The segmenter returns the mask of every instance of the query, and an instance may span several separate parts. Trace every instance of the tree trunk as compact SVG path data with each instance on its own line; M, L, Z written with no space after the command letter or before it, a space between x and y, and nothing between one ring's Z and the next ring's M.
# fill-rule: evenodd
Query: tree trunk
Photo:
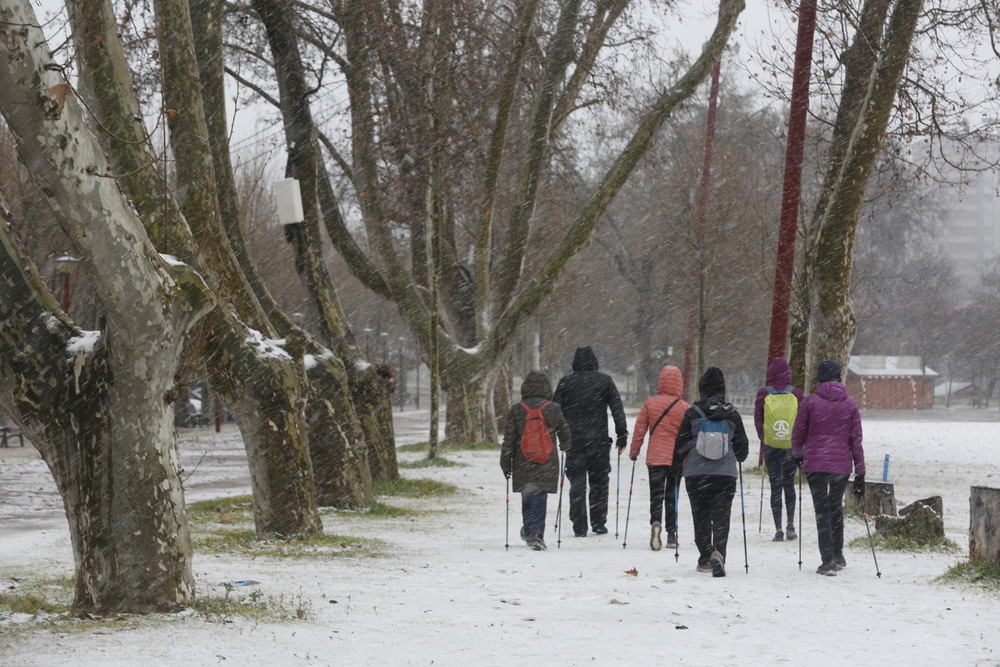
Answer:
M399 478L399 474L394 435L391 398L394 386L392 368L387 365L380 364L360 373L356 373L352 378L352 395L364 430L366 434L368 463L373 480L394 480Z
M102 151L85 123L83 110L52 59L32 9L22 0L0 2L0 43L7 56L0 59L0 108L17 141L19 156L46 197L100 299L105 315L101 332L83 336L58 309L30 261L20 253L11 236L6 203L0 235L5 289L0 291L3 334L0 339L0 400L40 450L60 489L69 520L77 574L76 604L89 609L143 611L191 603L195 591L190 566L191 550L178 471L170 396L186 333L214 303L202 279L186 265L165 263L152 248L131 205L123 199Z
M442 370L442 388L446 394L445 443L452 444L464 444L496 439L493 433L493 420L492 409L487 410L487 404L490 397L489 386L486 378L468 373L457 377Z
M969 559L975 561L982 561L1000 565L1000 489L981 486L972 486L970 495Z
M214 181L214 169L200 153L209 149L204 142L189 141L176 145L179 180L199 182L200 187L188 192L189 212L199 220L197 242L163 178L158 172L136 112L138 105L116 28L112 7L104 0L88 0L68 7L84 69L91 73L97 105L90 110L99 118L105 146L117 173L124 174L118 182L136 206L148 234L160 249L198 267L217 293L244 295L242 312L266 333L269 328L231 255L217 251L226 247L217 209L213 208L214 192L205 185ZM236 416L247 452L254 492L255 523L260 532L284 534L322 530L313 489L297 480L285 487L283 483L299 479L310 469L304 425L294 421L304 419L301 369L289 355L261 355L258 343L262 336L245 326L228 307L218 309L202 322L191 352L206 363L212 391L218 393ZM204 136L204 118L194 108L176 120L175 134ZM180 35L183 5L161 17L161 26ZM182 68L176 53L184 47L175 45L168 60L174 69ZM230 269L216 274L211 265L228 262ZM200 104L198 90L187 90L193 105ZM197 243L217 249L212 255L203 255ZM287 429L274 430L278 423L287 425ZM178 107L184 102L171 98ZM187 75L189 83L198 80Z
M882 148L887 125L922 6L922 0L902 0L894 7L884 40L879 39L884 18L884 0L873 0L863 11L864 22L846 61L847 73L824 183L806 238L803 266L799 282L800 320L792 328L794 335L806 337L793 342L794 361L801 365L795 376L805 378L803 386L807 389L811 384L809 372L823 359L834 359L846 367L856 333L856 321L850 291L854 257L853 248L857 224L872 170ZM870 47L880 42L877 52Z

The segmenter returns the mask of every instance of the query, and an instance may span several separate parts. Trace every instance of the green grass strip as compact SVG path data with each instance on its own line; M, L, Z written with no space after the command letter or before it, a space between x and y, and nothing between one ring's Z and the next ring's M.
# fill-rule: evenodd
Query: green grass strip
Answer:
M949 568L937 581L948 583L960 583L969 584L989 591L1000 592L1000 564L984 561L965 561L957 564Z

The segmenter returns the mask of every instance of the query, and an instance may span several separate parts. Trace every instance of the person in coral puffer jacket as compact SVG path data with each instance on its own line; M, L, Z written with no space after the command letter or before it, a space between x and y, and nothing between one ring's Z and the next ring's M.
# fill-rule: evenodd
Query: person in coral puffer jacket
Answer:
M680 397L683 391L683 382L681 372L677 367L668 365L661 370L658 380L657 394L645 400L635 423L629 454L631 461L636 461L648 431L649 441L646 457L650 488L650 499L651 549L660 550L662 546L662 518L668 527L667 548L677 547L675 490L678 476L672 464L676 436L684 415L690 405Z

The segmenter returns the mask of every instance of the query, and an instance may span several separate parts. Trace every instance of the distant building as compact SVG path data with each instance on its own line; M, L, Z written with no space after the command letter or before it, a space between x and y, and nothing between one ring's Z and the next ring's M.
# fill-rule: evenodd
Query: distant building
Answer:
M931 409L934 403L934 383L938 373L923 365L920 356L893 356L861 355L850 357L845 384L850 395L862 409Z
M975 178L963 189L944 190L943 205L943 224L936 236L937 245L943 255L951 260L960 283L963 301L968 298L968 291L979 283L979 278L983 270L992 260L1000 255L1000 197L997 190L997 179L993 173L984 173Z

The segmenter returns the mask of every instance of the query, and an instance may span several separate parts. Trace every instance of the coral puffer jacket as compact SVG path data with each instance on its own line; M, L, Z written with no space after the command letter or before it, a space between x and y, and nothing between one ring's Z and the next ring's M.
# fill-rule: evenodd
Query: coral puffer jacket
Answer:
M661 370L658 380L658 394L647 399L640 410L633 432L629 455L633 459L638 456L647 433L659 421L659 423L649 437L649 445L646 456L646 465L651 466L669 466L672 462L676 436L684 416L690 405L682 399L678 400L683 390L683 382L680 370L674 366L666 366ZM660 417L675 400L677 401L661 421Z

